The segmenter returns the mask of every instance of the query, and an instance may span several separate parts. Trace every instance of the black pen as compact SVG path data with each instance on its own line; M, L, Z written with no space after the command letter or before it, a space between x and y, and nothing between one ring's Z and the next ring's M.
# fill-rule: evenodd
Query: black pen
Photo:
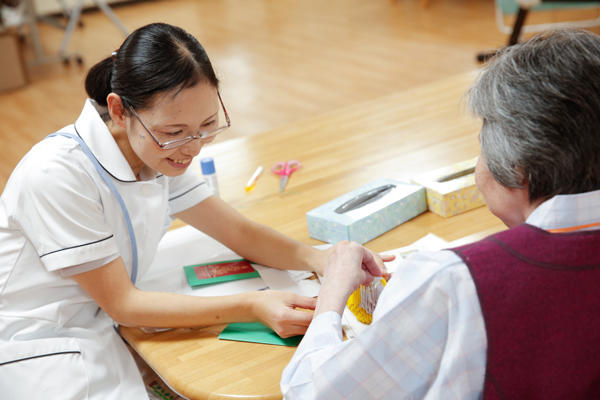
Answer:
M366 192L356 196L338 207L334 211L339 214L342 214L348 211L354 210L359 208L367 204L371 203L380 198L397 186L392 184L387 184L370 190Z

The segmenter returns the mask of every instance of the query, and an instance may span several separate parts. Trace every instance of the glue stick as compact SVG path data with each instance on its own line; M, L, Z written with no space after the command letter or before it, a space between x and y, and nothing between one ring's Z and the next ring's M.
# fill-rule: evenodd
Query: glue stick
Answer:
M219 191L217 178L215 168L214 161L212 157L206 157L201 159L200 164L201 162L201 168L203 176L209 188L214 195L219 196Z

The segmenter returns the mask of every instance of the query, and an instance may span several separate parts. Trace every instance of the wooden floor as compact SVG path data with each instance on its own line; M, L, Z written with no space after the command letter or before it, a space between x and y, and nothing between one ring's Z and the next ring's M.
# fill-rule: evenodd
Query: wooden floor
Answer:
M165 0L161 1L141 1L116 7L114 11L130 30L148 23L162 21L181 26L197 37L207 50L222 82L222 96L232 117L233 128L219 140L264 131L317 114L412 87L476 68L475 55L478 50L497 48L507 39L495 26L492 0L430 0L426 9L416 0ZM83 14L84 27L74 33L69 49L83 55L86 64L82 67L53 64L29 69L30 83L26 88L0 94L0 139L4 148L0 162L0 190L4 187L11 171L26 151L36 142L48 134L74 121L79 113L85 98L83 83L87 69L119 46L124 38L102 13L93 11ZM62 38L62 31L45 24L39 24L46 52L56 51Z

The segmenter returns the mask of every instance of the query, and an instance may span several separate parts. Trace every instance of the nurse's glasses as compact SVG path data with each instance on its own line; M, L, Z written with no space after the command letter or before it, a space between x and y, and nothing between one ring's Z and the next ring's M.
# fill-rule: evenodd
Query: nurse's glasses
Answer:
M171 149L185 145L193 140L200 139L206 140L215 136L231 126L231 121L222 100L219 92L217 92L218 98L224 114L226 125L200 132L196 134L177 139L167 140L163 142L154 134L147 127L133 108L134 107L129 106L130 110L143 127L160 148L164 150ZM164 134L160 136L165 136L168 134Z

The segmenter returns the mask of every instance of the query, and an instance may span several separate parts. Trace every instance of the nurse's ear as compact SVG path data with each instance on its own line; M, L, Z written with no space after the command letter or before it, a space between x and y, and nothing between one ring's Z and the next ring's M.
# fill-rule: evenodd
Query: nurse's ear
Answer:
M107 97L107 101L108 111L110 115L112 122L121 128L126 129L126 125L128 113L123 105L122 101L119 95L115 93L111 92Z

